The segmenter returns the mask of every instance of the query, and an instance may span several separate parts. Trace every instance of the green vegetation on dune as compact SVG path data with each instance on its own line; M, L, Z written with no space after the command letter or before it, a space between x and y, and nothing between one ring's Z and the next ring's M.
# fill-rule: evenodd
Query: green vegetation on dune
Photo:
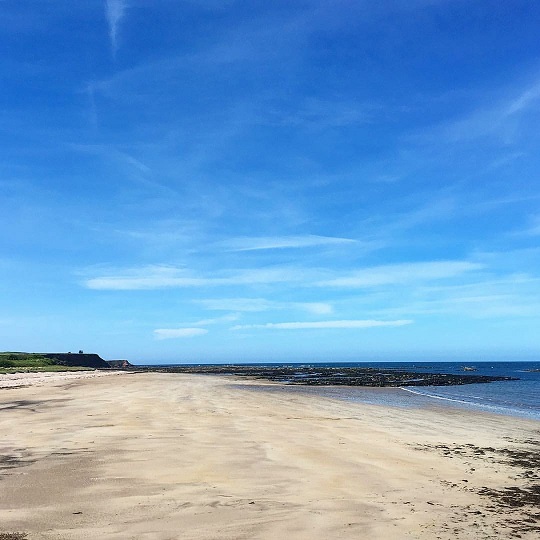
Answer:
M0 367L5 368L28 367L44 367L56 364L53 359L44 358L37 355L26 353L0 353Z
M18 373L35 372L55 372L78 371L87 371L95 369L81 366L73 366L51 365L52 366L34 367L7 367L9 368L0 367L0 374Z
M86 370L90 368L79 366L71 366L59 365L54 358L46 358L36 353L24 353L6 352L0 354L0 373L27 372L42 372L71 371Z

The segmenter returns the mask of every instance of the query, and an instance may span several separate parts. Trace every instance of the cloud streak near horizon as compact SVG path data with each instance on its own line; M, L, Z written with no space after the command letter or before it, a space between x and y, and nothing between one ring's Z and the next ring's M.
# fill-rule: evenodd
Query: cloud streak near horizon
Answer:
M307 329L360 329L382 327L398 327L412 324L413 320L395 320L391 321L373 320L332 320L328 321L292 322L284 322L244 325L237 325L231 328L231 330L268 329L300 330Z
M154 335L157 340L175 339L182 338L190 338L204 335L208 333L208 329L193 327L195 328L184 327L186 328L168 329L158 329L154 330Z

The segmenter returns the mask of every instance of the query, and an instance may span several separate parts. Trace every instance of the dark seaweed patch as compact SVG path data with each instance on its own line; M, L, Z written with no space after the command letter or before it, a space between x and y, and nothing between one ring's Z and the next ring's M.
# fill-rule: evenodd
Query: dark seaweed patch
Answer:
M509 465L519 471L514 480L521 478L521 485L511 485L497 488L486 486L476 489L454 483L442 482L450 487L456 489L464 489L475 492L482 497L489 498L490 502L484 506L484 512L488 513L497 514L499 525L508 530L511 537L519 538L523 533L540 533L540 481L540 453L537 447L539 442L535 440L516 441L506 438L513 444L519 444L520 447L499 448L489 447L480 447L473 444L456 445L458 444L418 445L416 449L425 450L435 449L448 458L457 457L471 461L466 464L473 465L475 457L484 463ZM471 513L476 514L481 518L482 512L476 510ZM468 471L472 473L477 469L472 468Z
M0 454L0 471L12 469L18 467L31 465L36 461L28 458L29 454L25 452L17 452L19 453L5 454Z
M296 366L284 365L276 366L232 365L190 365L188 366L151 367L138 367L136 371L149 371L200 374L225 375L241 376L258 379L263 379L290 385L326 386L328 385L382 387L417 386L430 386L434 385L443 386L493 382L494 381L519 380L511 377L486 376L466 374L423 373L402 371L387 368L383 369L370 367L318 366L304 365Z

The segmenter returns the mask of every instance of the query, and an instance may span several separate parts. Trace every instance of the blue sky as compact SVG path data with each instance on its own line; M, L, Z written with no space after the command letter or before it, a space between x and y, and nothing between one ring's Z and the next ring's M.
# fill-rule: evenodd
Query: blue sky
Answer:
M3 52L0 61L0 193L3 211L0 239L0 350L54 351L83 350L138 362L538 359L540 352L540 3L535 1L429 0L348 1L120 0L76 2L64 0L0 0L0 30Z

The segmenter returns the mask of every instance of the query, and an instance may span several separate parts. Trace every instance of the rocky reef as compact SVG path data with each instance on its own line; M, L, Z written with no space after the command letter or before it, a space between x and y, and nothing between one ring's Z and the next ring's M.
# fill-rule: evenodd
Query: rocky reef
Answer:
M200 374L225 375L241 376L258 379L262 379L292 385L302 385L319 386L330 385L384 387L413 386L447 386L510 380L518 380L511 377L488 376L468 374L421 373L389 369L389 368L358 367L298 365L274 365L270 366L246 365L181 365L162 367L138 367L137 370Z

